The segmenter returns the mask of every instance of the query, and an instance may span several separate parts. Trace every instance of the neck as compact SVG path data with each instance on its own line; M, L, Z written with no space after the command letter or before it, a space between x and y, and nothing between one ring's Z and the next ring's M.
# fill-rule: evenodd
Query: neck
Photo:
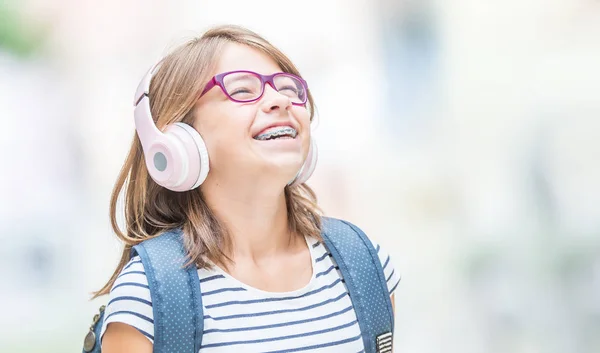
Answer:
M233 259L240 258L249 258L256 259L265 258L290 248L295 239L289 231L286 201L283 187L272 180L260 182L253 180L229 179L209 177L202 186L202 191L207 204L218 219L226 226L230 237L226 241L225 253Z

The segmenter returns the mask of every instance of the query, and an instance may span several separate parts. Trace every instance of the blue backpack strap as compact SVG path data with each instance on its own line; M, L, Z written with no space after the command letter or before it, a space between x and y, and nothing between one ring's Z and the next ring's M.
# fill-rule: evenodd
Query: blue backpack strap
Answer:
M375 249L364 233L356 226L348 222L332 218L322 217L322 235L326 247L332 255L339 268L349 292L361 331L366 353L391 352L394 321L392 305L382 267Z
M148 281L152 301L154 321L154 353L197 353L201 347L203 328L203 320L202 299L198 274L195 264L184 267L187 261L186 252L183 245L183 233L181 229L176 229L145 241L133 247L132 256L138 254L142 261Z

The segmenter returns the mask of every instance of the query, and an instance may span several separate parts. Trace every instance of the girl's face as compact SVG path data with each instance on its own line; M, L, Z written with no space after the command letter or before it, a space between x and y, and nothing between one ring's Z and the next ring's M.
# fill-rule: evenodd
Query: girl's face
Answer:
M290 181L301 167L307 155L310 141L310 117L305 105L295 105L291 103L296 99L294 90L284 78L278 78L281 83L277 82L275 86L280 88L278 92L269 83L265 84L264 93L258 100L246 103L233 102L218 85L206 92L198 101L195 108L194 128L200 133L208 148L211 170L208 177L245 175L249 177L269 175ZM245 70L264 75L268 75L282 71L276 62L266 54L245 45L230 42L221 53L214 75L237 70ZM243 75L236 78L241 82L230 81L228 91L233 98L242 100L247 91L248 84L243 82Z

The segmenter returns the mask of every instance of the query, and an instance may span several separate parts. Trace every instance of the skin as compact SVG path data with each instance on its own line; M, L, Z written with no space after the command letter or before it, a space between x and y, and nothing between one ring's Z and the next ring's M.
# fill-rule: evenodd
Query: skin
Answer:
M288 231L284 187L295 175L302 165L308 153L310 137L310 126L309 113L305 107L292 105L288 97L267 85L260 100L249 103L238 103L230 101L219 87L214 87L199 99L194 109L196 118L193 125L206 142L210 158L210 171L206 180L200 187L209 206L228 227L233 240L226 252L236 262L224 269L238 280L261 290L273 292L291 291L304 287L312 276L312 270L310 252L303 238ZM231 43L225 47L213 75L223 72L237 70L249 70L266 75L282 71L275 61L265 54L244 45ZM102 348L105 353L152 353L152 345L149 340L133 327L120 323L110 323L104 335ZM291 140L269 141L258 141L252 138L273 123L288 123L298 131L297 137Z

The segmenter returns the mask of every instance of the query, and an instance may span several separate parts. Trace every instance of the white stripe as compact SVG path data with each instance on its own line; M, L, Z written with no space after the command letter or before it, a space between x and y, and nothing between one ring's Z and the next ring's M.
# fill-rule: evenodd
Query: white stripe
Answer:
M111 299L118 297L123 297L130 296L142 299L143 300L151 302L151 298L149 289L147 288L135 286L122 286L115 289L111 292ZM118 301L114 303L118 305Z
M154 334L154 328L153 323L147 321L143 319L133 315L127 314L115 314L108 319L104 324L103 328L102 333L103 334L108 324L112 323L117 322L123 323L134 327L143 331L153 336ZM153 341L149 336L148 338L151 342Z

